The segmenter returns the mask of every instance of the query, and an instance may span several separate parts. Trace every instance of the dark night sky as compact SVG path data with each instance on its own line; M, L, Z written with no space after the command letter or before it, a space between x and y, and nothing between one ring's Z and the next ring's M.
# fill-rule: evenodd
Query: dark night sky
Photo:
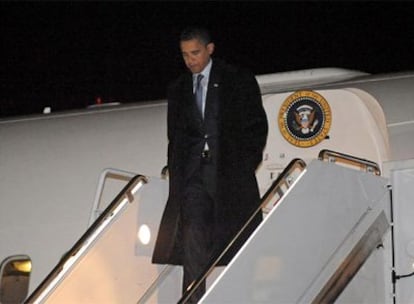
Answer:
M167 83L184 70L177 43L178 34L183 27L192 24L199 24L210 28L216 44L215 56L246 67L258 74L331 66L360 70L372 73L380 73L414 69L414 6L408 2L328 2L322 1L288 2L74 2L0 2L1 58L1 68L0 117L36 113L41 113L44 106L51 106L53 111L83 108L94 103L95 97L100 96L106 101L131 102L164 98Z

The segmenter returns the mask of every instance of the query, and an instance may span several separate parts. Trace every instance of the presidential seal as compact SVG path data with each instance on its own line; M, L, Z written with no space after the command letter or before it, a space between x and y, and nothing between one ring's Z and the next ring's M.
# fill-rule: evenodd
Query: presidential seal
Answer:
M283 137L290 143L299 147L310 147L317 144L327 137L331 123L331 111L328 103L321 95L313 91L303 90L305 91L298 91L290 95L283 103L279 111L278 120L279 128Z

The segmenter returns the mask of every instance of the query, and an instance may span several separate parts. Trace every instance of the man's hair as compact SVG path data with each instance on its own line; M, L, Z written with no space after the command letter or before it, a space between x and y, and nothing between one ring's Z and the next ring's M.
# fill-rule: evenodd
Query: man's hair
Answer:
M181 32L180 37L180 42L182 41L186 41L194 39L196 39L203 43L205 45L206 45L212 42L210 33L207 29L199 27L188 27Z

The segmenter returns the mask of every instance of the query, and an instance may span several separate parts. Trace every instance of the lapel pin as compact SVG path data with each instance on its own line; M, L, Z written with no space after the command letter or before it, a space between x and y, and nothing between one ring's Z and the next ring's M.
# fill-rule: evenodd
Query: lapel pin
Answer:
M214 83L213 85L215 88L219 87L219 84L218 83Z

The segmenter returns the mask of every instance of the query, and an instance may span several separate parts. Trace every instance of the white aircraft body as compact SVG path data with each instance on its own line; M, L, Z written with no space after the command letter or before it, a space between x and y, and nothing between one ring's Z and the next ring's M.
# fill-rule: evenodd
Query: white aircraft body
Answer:
M207 271L208 289L201 303L409 303L414 301L414 292L411 287L414 281L414 203L414 72L375 75L335 68L325 68L257 76L269 125L269 132L262 163L256 172L263 201L263 222L228 266ZM166 170L166 100L132 104L98 106L83 110L0 119L0 264L0 303L17 303L25 299L28 303L180 303L181 267L154 265L150 262L155 237L168 192ZM29 263L29 270L18 267Z

